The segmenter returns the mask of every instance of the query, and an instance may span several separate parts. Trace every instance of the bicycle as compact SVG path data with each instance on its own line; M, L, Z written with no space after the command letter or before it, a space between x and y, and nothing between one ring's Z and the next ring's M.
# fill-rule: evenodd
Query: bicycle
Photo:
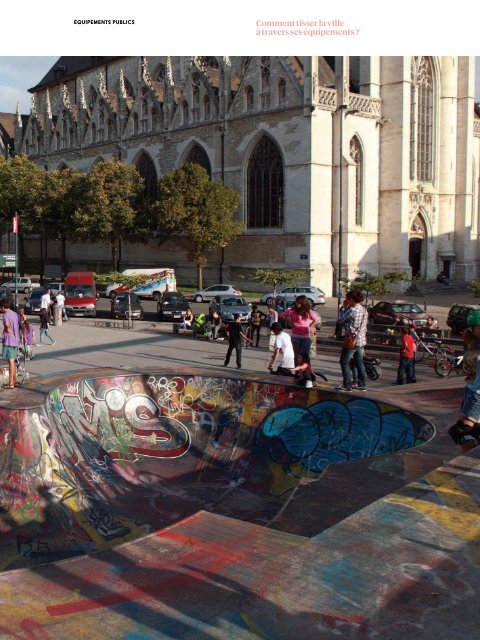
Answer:
M16 359L17 380L17 384L21 385L28 379L29 375L26 364L27 359L29 352L27 346L22 345L19 349Z
M415 362L421 362L426 356L430 358L433 357L437 359L441 357L445 357L447 353L446 349L442 345L442 341L438 339L426 342L424 339L420 338L416 345L415 358Z
M436 374L441 377L448 377L454 370L457 374L462 373L467 375L467 373L463 355L458 356L452 349L443 357L437 358L434 366Z

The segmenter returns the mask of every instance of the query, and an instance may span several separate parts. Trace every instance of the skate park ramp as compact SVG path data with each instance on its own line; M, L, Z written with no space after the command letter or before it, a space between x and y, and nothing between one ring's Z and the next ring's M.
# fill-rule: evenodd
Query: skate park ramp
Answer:
M303 536L301 523L288 522L285 507L295 502L296 512L312 512L310 497L317 481L328 466L368 457L381 456L423 445L435 434L431 423L414 413L369 398L255 380L233 379L217 376L154 374L68 377L45 394L45 402L26 408L1 408L1 511L2 543L0 558L2 571L35 566L86 553L92 554L173 526L204 512L246 523Z

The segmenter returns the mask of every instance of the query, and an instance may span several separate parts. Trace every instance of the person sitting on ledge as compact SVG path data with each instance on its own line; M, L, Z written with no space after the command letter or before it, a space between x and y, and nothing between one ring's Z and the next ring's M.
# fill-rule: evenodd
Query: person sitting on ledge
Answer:
M437 275L437 282L441 283L445 285L450 285L450 281L446 274L442 271Z

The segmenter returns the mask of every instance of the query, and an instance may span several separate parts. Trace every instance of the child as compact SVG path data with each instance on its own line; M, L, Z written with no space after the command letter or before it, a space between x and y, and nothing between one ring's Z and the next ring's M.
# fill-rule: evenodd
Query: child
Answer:
M51 345L54 345L56 342L48 330L49 325L48 323L49 319L48 314L48 309L41 309L40 314L40 339L36 346L39 346L43 344L43 337L45 336L49 338L51 342Z
M255 346L257 349L259 345L260 331L262 319L267 318L266 314L259 310L257 305L253 303L251 313L249 326L247 334L251 341L252 348L255 335L256 333L256 342Z
M298 385L307 388L312 388L313 384L316 380L316 375L311 367L305 354L302 353L297 355L296 360L297 366L291 369L291 373L293 373Z
M21 333L21 342L20 351L25 354L27 360L33 360L34 357L32 344L33 345L35 337L35 333L33 328L26 316L24 308L19 308L19 314Z

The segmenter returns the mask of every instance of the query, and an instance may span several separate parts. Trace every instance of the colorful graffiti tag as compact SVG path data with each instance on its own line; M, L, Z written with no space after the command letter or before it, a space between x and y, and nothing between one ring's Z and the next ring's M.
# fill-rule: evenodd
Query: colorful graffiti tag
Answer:
M292 494L301 478L316 478L329 464L399 451L427 441L433 434L432 426L417 415L366 399L346 399L322 390L307 390L261 382L202 376L171 376L159 375L101 376L84 380L72 379L49 391L42 406L21 410L0 409L0 504L3 541L0 568L12 568L111 546L143 535L151 530L164 527L202 509L267 524Z

